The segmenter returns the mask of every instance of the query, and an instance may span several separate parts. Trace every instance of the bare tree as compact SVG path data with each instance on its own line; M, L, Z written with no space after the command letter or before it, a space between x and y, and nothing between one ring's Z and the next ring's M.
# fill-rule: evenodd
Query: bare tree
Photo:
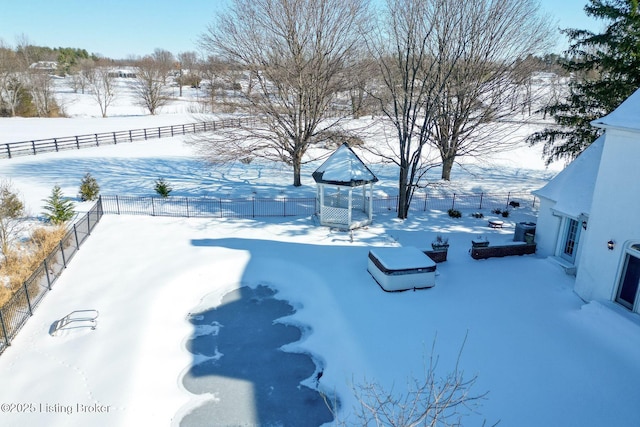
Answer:
M47 73L48 72L30 69L26 76L27 86L33 104L36 110L36 114L40 117L50 117L58 114L59 107L55 99L55 90L52 77Z
M336 425L354 425L383 427L409 427L422 426L437 427L458 426L463 425L462 420L470 414L479 415L478 411L483 401L487 399L488 392L475 392L474 388L478 379L477 375L466 375L460 364L466 337L459 351L453 367L450 371L441 373L439 366L439 357L435 352L436 340L433 341L430 354L425 358L422 376L408 378L405 391L398 387L386 388L377 381L364 380L352 387L357 403L353 412L359 421L347 423L335 413L336 405L325 397L325 402L334 414Z
M25 69L18 56L14 51L0 42L0 114L8 114L11 116L16 116L23 97L26 93L24 73Z
M114 78L110 71L109 67L103 65L99 65L87 72L85 76L90 93L92 97L100 107L102 118L107 117L107 110L115 98L116 96L116 90Z
M398 142L390 154L382 155L399 166L399 202L398 217L406 219L415 190L425 185L426 172L438 165L442 166L442 177L449 180L451 167L457 155L482 155L503 147L504 140L498 136L496 128L490 129L488 123L493 125L508 113L509 97L503 95L510 90L520 90L515 63L540 45L550 32L539 17L533 0L507 0L501 1L481 0L469 2L454 0L387 0L385 15L373 37L369 37L369 46L378 63L381 82L385 90L374 94L379 100L383 113L394 125ZM433 156L432 149L439 151L439 161Z
M24 215L24 204L20 199L18 193L14 190L10 181L3 179L0 183L0 254L7 257L11 249L12 245L24 229L23 217Z
M219 59L213 56L209 56L202 64L200 69L203 79L207 81L206 92L208 94L210 109L212 112L216 109L217 94L223 74L225 76L230 65Z
M87 87L88 81L87 77L93 74L96 66L96 62L92 59L88 58L80 58L71 68L71 88L77 93L79 89L83 95Z
M527 109L532 103L535 94L531 91L531 76L534 69L532 61L527 60L532 54L544 52L550 45L551 28L539 12L537 2L533 0L506 0L500 1L480 0L460 3L463 7L460 23L462 30L450 31L443 40L442 49L461 53L459 59L454 65L443 87L437 106L432 142L439 151L442 162L442 179L450 180L451 170L456 159L463 156L483 157L502 150L510 149L521 140L513 137L516 126L512 123L500 123Z
M200 61L196 52L183 52L178 55L178 67L179 75L177 79L179 90L179 96L182 97L182 86L186 84L195 88L199 87L201 79L200 72Z
M176 61L174 55L169 51L162 49L156 48L151 56L160 75L162 79L162 82L165 86L167 83L167 79L176 66Z
M134 92L137 97L137 101L139 105L147 109L151 115L154 115L160 108L168 103L169 99L164 82L165 76L165 68L151 57L147 56L137 62L136 67L136 78L134 84Z
M461 26L463 9L462 2L451 0L387 0L386 13L374 31L369 31L368 43L372 55L377 61L382 89L371 94L378 99L383 114L392 124L397 142L390 145L389 149L378 153L383 158L399 166L398 187L399 195L398 218L407 218L413 194L423 183L424 175L436 165L429 151L432 131L437 113L437 104L446 82L462 55L462 49L444 49L445 38L464 30Z
M293 167L293 186L301 186L300 174L304 155L312 142L338 123L341 117L329 119L329 113L333 108L336 94L343 85L344 70L359 41L357 28L366 11L367 0L234 0L228 13L220 16L217 24L208 26L208 31L200 37L201 45L209 54L230 61L251 77L252 90L236 91L240 99L239 108L255 116L259 123L249 128L245 128L241 138L213 138L209 143L211 156L234 153L230 157L256 156L285 162Z

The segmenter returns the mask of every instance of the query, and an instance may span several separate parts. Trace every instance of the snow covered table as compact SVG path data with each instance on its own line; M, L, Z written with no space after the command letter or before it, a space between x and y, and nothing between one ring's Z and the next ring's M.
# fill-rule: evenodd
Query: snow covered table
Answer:
M368 256L368 270L373 277L383 290L388 291L402 291L412 289L414 290L433 287L435 284L435 279L436 263L420 250L414 247L383 247L370 249Z

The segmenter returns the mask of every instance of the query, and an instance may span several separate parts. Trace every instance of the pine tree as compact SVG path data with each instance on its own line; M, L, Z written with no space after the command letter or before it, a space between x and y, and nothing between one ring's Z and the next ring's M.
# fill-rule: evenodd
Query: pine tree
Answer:
M79 190L79 196L82 201L92 201L97 199L99 194L99 186L96 179L89 173L87 172L83 178Z
M157 193L163 198L167 198L173 189L171 185L162 178L161 178L157 180L156 180L154 188Z
M44 211L45 209L44 217L49 221L56 225L61 225L73 218L75 214L74 203L69 199L64 197L60 187L57 185L53 187L52 192L49 198L45 200Z
M543 154L546 158L547 164L560 159L573 159L597 138L601 131L591 126L590 122L611 112L640 86L640 11L638 7L638 0L591 0L585 8L586 15L608 22L605 31L598 35L588 30L570 29L562 30L572 41L562 66L573 75L569 85L570 92L567 99L544 109L545 113L553 117L558 127L548 128L529 136L529 144L544 142Z

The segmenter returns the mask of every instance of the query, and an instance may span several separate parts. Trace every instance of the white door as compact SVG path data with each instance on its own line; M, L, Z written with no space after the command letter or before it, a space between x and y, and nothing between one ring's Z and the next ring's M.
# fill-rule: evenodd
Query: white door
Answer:
M575 262L580 234L580 226L578 221L567 217L567 220L562 248L561 257L570 262L574 265Z

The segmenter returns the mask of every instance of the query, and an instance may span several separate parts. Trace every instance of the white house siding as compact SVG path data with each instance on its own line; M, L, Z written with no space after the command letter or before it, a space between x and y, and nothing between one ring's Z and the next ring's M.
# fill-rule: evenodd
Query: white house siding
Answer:
M629 241L640 241L640 195L638 191L640 180L640 132L616 128L606 128L606 139L600 163L600 172L596 181L588 226L588 232L583 235L581 260L576 279L575 292L586 300L615 298L620 265L624 260L625 243ZM615 250L609 250L606 243L612 239L615 243Z
M537 255L545 257L555 255L556 249L558 242L558 235L561 223L560 218L553 213L553 209L556 204L556 201L540 196L540 203L538 217L536 227L536 234L535 238L537 246L536 249Z

